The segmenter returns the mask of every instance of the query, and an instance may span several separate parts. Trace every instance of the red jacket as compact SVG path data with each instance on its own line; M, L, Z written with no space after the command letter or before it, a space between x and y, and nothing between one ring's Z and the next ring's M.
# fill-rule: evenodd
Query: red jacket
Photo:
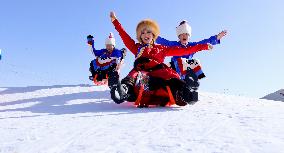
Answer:
M122 26L117 19L113 21L115 28L118 32L127 48L136 56L136 59L143 57L150 59L150 62L147 63L143 65L143 70L151 69L159 64L163 64L164 60L166 56L180 56L187 55L203 50L208 50L208 45L206 44L199 44L194 46L186 47L186 48L178 46L166 46L155 44L151 45L147 45L139 43L135 43L135 42L126 32L123 28ZM175 71L170 68L166 66L165 67L161 69L154 70L148 75L155 77L162 78L166 80L173 78L179 78L179 76ZM132 70L128 75L134 78L136 77L136 75L135 70Z

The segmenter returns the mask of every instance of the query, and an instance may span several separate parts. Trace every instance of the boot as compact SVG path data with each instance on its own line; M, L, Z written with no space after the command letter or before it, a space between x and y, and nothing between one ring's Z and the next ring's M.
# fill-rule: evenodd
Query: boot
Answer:
M182 90L181 96L184 101L189 104L193 104L198 101L198 92L194 90L190 89L186 87Z
M136 101L137 97L134 91L135 80L134 79L129 77L124 77L126 78L122 79L121 84L122 84L126 86L128 90L127 91L127 101L132 102Z
M184 106L188 104L187 103L183 98L183 94L182 91L177 91L175 99L176 105L180 106Z
M127 100L128 96L128 89L127 85L123 84L122 83L121 85L119 80L118 83L119 84L112 86L110 93L111 93L111 97L114 102L118 104L122 103Z
M185 81L177 79L171 79L167 81L167 86L168 84L170 88L174 98L175 98L176 105L180 106L184 106L188 104L187 103L183 97L184 93L183 95L183 89L186 85Z
M185 77L184 81L186 82L187 88L189 88L196 91L196 89L197 91L200 85L199 80L198 82L198 78L194 77L189 74L188 73Z

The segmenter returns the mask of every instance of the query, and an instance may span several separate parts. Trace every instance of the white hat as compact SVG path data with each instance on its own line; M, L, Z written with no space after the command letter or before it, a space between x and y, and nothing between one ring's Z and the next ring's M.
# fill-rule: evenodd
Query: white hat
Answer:
M106 38L105 42L106 46L108 44L115 46L115 40L112 32L111 31L108 38Z
M191 27L186 20L183 20L177 28L176 26L176 32L178 37L180 34L186 33L190 35L188 36L191 37L191 30L192 32Z

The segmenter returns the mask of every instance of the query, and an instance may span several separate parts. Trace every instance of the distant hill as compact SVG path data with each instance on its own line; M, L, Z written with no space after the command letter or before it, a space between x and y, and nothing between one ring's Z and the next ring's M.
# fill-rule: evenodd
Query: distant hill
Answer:
M283 101L284 103L284 89L281 89L273 93L267 95L261 98L262 99L272 100L277 101Z

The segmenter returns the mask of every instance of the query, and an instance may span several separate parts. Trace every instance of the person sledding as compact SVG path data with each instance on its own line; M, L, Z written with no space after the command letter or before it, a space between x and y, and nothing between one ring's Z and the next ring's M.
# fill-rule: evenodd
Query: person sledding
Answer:
M87 36L87 42L90 47L91 47L91 51L95 57L95 59L91 61L89 71L90 71L92 75L88 77L90 80L94 82L95 85L103 85L108 83L108 85L111 89L112 84L117 84L117 82L113 82L113 80L115 81L119 77L118 73L122 64L123 59L125 55L126 49L124 48L120 50L115 48L115 41L114 37L112 33L111 32L107 38L106 37L105 44L106 48L104 49L99 50L95 49L94 44L94 40L92 35Z
M205 76L201 67L200 61L197 59L193 59L194 53L193 54L182 56L174 56L171 58L170 67L174 69L181 77L181 79L185 81L187 84L189 89L191 89L191 98L192 102L194 102L198 101L198 93L197 91L200 84L198 80L204 78ZM205 44L209 43L212 45L220 44L220 40L227 34L226 30L221 31L220 33L198 42L189 42L190 38L192 35L192 31L191 27L186 20L183 20L176 28L176 33L179 40L180 41L170 41L166 39L159 36L156 40L156 43L167 46L179 46L184 47L193 46L199 44Z
M193 46L186 47L174 46L169 46L159 45L154 43L159 34L159 27L157 23L150 19L143 20L137 24L136 33L137 39L140 43L136 43L126 32L116 17L115 13L111 11L110 16L112 22L126 46L135 56L134 68L130 72L121 82L118 81L118 85L111 90L111 96L115 103L120 103L127 101L133 102L140 107L146 107L149 105L159 105L164 106L168 104L176 104L182 106L186 105L188 101L187 94L188 93L185 82L181 80L179 74L163 63L166 56L179 56L188 55L199 51L212 49L212 45L208 44L200 44ZM138 86L136 85L142 82L147 82L147 87L145 90L145 86ZM148 79L143 78L143 74L147 74Z

